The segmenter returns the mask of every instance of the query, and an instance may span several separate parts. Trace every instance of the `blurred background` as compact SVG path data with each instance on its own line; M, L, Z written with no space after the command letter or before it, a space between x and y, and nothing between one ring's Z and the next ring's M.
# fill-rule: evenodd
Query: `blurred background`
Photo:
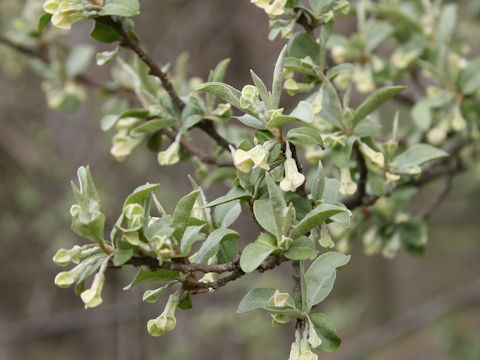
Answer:
M57 248L72 246L83 241L70 230L69 208L73 201L69 181L76 179L76 169L81 165L90 164L110 227L120 210L124 199L135 187L148 181L162 184L157 193L167 207L173 209L178 199L191 189L186 174L195 172L189 163L184 163L168 168L158 166L154 155L143 146L121 164L110 155L111 135L100 130L100 100L93 91L77 112L70 114L50 110L46 105L40 78L27 66L25 58L0 44L0 360L85 359L151 360L198 359L286 359L293 336L291 324L272 329L269 315L259 312L237 315L235 310L241 297L251 288L264 285L286 290L284 277L290 277L291 268L287 263L270 272L246 276L215 293L195 296L193 310L177 313L177 329L159 338L153 338L146 332L146 321L162 312L165 303L147 304L140 301L145 287L139 286L129 291L121 290L131 279L136 269L108 270L103 306L86 311L72 289L58 289L52 281L59 269L51 260ZM365 354L368 359L480 359L480 302L479 287L480 271L480 187L477 179L467 171L454 179L453 190L430 219L429 245L425 256L417 259L401 252L392 260L364 255L361 246L355 246L351 263L339 273L334 290L321 309L332 318L344 343L335 354L320 354L320 359L356 359ZM206 78L209 70L225 57L233 58L225 81L239 88L248 82L250 67L263 78L270 79L274 62L285 41L281 40L267 41L268 23L265 14L246 0L142 0L142 13L135 21L143 43L158 63L172 62L184 50L190 54L189 75ZM478 53L479 1L459 1L461 12L461 31L467 34L474 53ZM0 31L6 30L12 19L19 14L24 1L0 0ZM73 33L60 39L67 46L89 42L90 21L75 24ZM416 213L443 187L439 180L423 189L415 199L411 212ZM255 236L250 214L246 211L233 227L241 233L244 240ZM108 70L91 65L87 73L98 82L108 81ZM338 21L335 31L348 33L355 25L347 21ZM225 193L226 189L216 185L206 193L210 200ZM204 135L196 132L195 141L206 142Z

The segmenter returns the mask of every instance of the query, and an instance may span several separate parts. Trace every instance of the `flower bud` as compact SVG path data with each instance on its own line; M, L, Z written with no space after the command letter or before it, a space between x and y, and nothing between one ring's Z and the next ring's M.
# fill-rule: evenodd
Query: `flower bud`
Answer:
M404 69L408 67L420 54L420 50L416 49L410 50L411 51L406 51L403 49L399 49L394 52L391 58L391 61L394 66L398 69Z
M124 209L124 214L128 221L128 224L129 228L135 228L142 225L144 221L145 217L145 209L140 204L136 203L131 203L133 204L128 204Z
M81 263L69 271L67 272L61 272L57 274L54 281L57 286L62 288L71 286L74 282L76 282L81 275L85 269L87 264L83 263Z
M245 108L249 108L254 107L257 105L258 101L258 92L256 87L252 85L245 85L242 89L240 101L240 105Z
M79 262L81 253L84 248L77 245L76 244L73 248L68 250L63 248L59 249L56 253L53 258L53 261L59 266L66 266L72 261L77 263Z
M364 246L365 254L368 255L374 255L380 252L382 244L382 243L381 239L377 236L377 229L373 227L367 230L363 235L362 240Z
M465 129L467 124L465 120L459 107L455 106L453 110L451 124L453 130L457 132L459 132Z
M324 222L321 227L319 243L320 245L321 246L325 248L331 248L335 247L335 244L332 239L330 235L326 224Z

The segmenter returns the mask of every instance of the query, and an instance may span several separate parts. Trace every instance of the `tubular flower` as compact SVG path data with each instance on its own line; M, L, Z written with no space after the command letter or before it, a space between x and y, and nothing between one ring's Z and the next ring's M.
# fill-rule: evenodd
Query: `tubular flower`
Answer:
M166 331L170 331L174 329L176 325L175 311L180 299L180 295L176 292L169 297L168 301L164 310L161 315L154 319L148 321L147 325L147 329L149 333L153 336L159 336L163 335Z
M81 263L69 271L61 272L57 274L54 281L56 286L61 287L68 287L72 285L81 275L84 271L87 265L85 262Z
M231 146L231 151L233 156L234 162L235 167L241 171L247 173L253 168L261 168L265 170L269 170L270 168L267 161L269 154L268 146L258 145L248 151L240 149L236 150Z
M385 163L385 161L383 153L375 151L372 149L367 145L361 142L360 146L360 150L365 157L373 164L377 165L378 167L383 168Z
M82 300L85 304L85 308L92 308L100 305L103 301L101 297L101 293L104 283L105 278L103 273L97 273L92 284L91 288L84 291L80 295Z
M340 188L339 190L341 194L346 195L351 195L355 193L357 189L357 185L351 178L350 169L347 167L345 167L340 169Z
M284 163L285 173L285 177L280 183L280 187L283 191L288 192L288 191L293 192L305 182L305 176L298 171L297 164L293 158L287 158Z

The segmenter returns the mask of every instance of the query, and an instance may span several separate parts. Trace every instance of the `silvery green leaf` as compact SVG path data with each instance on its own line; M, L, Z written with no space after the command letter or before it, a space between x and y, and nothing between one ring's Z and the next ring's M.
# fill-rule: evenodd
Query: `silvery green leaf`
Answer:
M296 118L301 121L308 123L312 123L315 117L314 111L312 106L313 105L305 101L300 101L296 108L295 108L289 116L291 116Z
M323 169L323 165L321 161L319 161L318 164L316 177L314 179L311 189L311 193L314 200L320 200L322 197L324 191L325 183L325 175Z
M195 90L202 92L206 92L222 99L226 101L238 109L242 109L240 104L241 92L229 85L219 82L209 82L198 86Z
M123 288L123 290L128 290L133 287L144 281L155 282L165 282L175 280L180 280L181 276L179 271L166 269L160 269L153 271L146 268L141 268L136 275L131 283Z
M462 94L468 95L472 94L480 88L480 58L477 58L469 63L460 73L458 80L458 85L461 90Z
M306 260L308 259L313 260L317 256L318 252L313 241L309 238L305 236L301 236L293 241L289 248L285 254L288 259L295 261Z
M327 203L334 203L339 199L340 195L339 191L340 187L340 182L338 179L332 178L325 178L325 182L324 189L322 196L322 200Z
M334 1L335 0L309 0L309 3L311 7L315 14L320 14L325 8L329 8Z
M298 224L294 226L291 232L290 237L294 239L309 232L312 229L318 226L323 222L330 218L334 215L346 211L344 207L338 205L328 204L320 204L304 217Z
M216 254L219 249L221 242L230 239L239 237L239 234L235 230L220 228L222 229L217 229L211 232L196 254L195 259L195 263L206 263L210 258Z
M285 216L285 211L287 207L285 200L283 196L283 192L277 184L276 184L268 173L266 173L265 176L268 189L270 206L270 211L273 215L276 231L277 238L281 239L283 235L287 235L282 233Z
M314 64L319 64L320 45L311 38L307 33L303 32L299 32L294 36L290 40L288 46L288 51L290 56L300 59L304 59L306 56L310 57Z
M241 116L235 116L235 118L245 125L259 130L263 130L266 129L265 125L260 120L253 116L248 114L245 114Z
M281 94L283 89L283 74L284 64L287 46L284 46L280 53L275 66L274 71L272 85L272 96L271 94L272 102L272 108L275 109L279 108Z
M236 312L239 313L244 313L259 309L269 305L269 301L275 292L275 289L271 288L257 288L251 290L244 296L239 305Z
M129 204L136 203L143 203L143 202L147 196L151 194L154 190L160 186L160 184L146 184L136 188L126 199L124 205L124 207Z
M278 115L273 118L266 124L267 128L279 128L288 123L291 122L299 120L298 118L292 116L286 115Z
M319 256L311 265L305 275L306 283L306 304L308 310L325 299L331 291L336 277L336 269L347 264L350 260L350 256L337 252L328 252Z
M327 71L327 78L332 81L335 77L341 74L348 73L352 73L354 70L354 65L353 65L349 63L344 63L334 66Z
M453 3L451 4L447 4L442 7L440 15L438 21L437 20L436 39L437 41L443 43L449 42L453 33L455 29L457 18L457 12L458 6Z
M243 271L247 273L254 271L274 250L270 247L261 244L255 243L249 243L244 249L241 255L240 262L240 266Z
M74 78L83 73L88 67L95 52L94 48L90 45L81 44L76 46L75 46L69 55L66 61L65 67L66 75L70 78Z
M226 71L231 60L230 58L226 58L219 62L213 71L210 72L208 80L210 82L219 82L223 81ZM207 93L206 98L206 103L207 107L212 108L213 108L215 101L215 95L210 93Z
M175 229L174 235L178 242L182 237L187 226L188 220L189 219L196 200L200 193L200 190L195 190L181 198L176 207L173 214L173 225Z
M184 253L186 257L190 251L192 246L195 242L204 240L205 236L201 231L206 226L204 225L199 225L197 226L189 226L186 228L181 240L180 249L183 256Z
M411 114L414 122L421 131L426 131L430 128L432 121L431 107L428 100L424 99L419 101L415 104L411 110Z
M391 4L377 4L371 7L370 11L374 14L389 18L397 23L401 24L414 31L419 33L423 33L424 29L420 21L418 20L406 11L405 10L406 8L397 5Z
M176 124L176 120L164 119L154 119L146 122L134 128L129 132L133 136L139 136L153 133L164 128L172 127Z
M332 352L338 349L341 344L341 340L338 336L335 328L333 324L329 318L324 314L322 313L310 314L309 317L314 327L317 334L321 340L321 345L316 349L325 352Z
M231 202L218 205L215 208L213 216L213 223L216 228L221 228L221 227L225 228L231 225L238 217L241 213L241 207L239 199Z
M392 165L397 167L400 169L405 169L421 165L426 162L439 158L449 156L449 154L443 150L439 149L427 144L415 144L410 147L405 151L394 158Z
M323 74L319 73L319 75L322 79L323 83L320 91L323 91L322 104L322 108L320 114L325 120L329 122L333 125L337 127L341 128L341 124L343 117L343 107L339 96L336 89L330 81Z
M320 135L318 130L308 127L297 127L299 128L294 128L288 131L286 139L295 145L300 146L309 146L316 145L323 146L323 141Z
M227 194L216 199L206 204L205 207L213 207L222 204L241 199L244 199L250 197L250 194L245 190L239 186L234 186L233 188L229 190Z
M391 98L407 88L404 86L386 86L379 89L370 94L355 111L355 114L352 120L353 126L355 126L361 121Z
M366 51L371 52L374 50L387 38L394 32L394 27L390 24L386 22L380 21L374 21L368 29L366 37Z
M274 216L271 210L271 204L269 199L260 199L255 201L253 207L254 215L259 224L266 230L272 234L276 235L277 231L275 223Z

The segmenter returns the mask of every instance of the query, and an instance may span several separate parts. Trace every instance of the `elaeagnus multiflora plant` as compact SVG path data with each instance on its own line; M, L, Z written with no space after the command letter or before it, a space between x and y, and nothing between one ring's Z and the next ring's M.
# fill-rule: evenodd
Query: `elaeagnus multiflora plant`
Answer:
M180 199L174 209L166 209L154 193L160 184L141 184L126 198L113 228L105 229L105 215L88 166L78 168L78 183L72 183L76 203L71 207L72 229L85 240L70 249L59 249L52 260L60 266L69 268L56 276L55 285L73 288L88 309L102 304L102 289L110 267L139 267L139 271L127 289L145 281L160 286L144 292L143 301L151 303L166 299L165 311L144 324L153 337L175 329L177 308L190 310L194 295L221 296L216 290L241 277L264 272L288 261L293 265L293 282L286 279L283 288L252 288L239 302L237 313L261 310L271 316L273 327L288 324L292 329L291 359L318 359L316 351L333 352L341 345L333 323L316 308L332 291L337 271L348 265L352 243L362 243L366 253L393 257L399 251L421 256L427 245L427 219L432 208L415 215L409 212L408 203L422 185L439 178L449 179L462 170L478 166L480 59L469 59L469 49L456 34L457 3L426 0L361 0L350 3L344 0L250 0L269 17L269 39L282 38L285 44L272 68L273 80L260 78L252 69L241 90L223 82L231 58L222 60L210 71L207 81L186 77L186 56L180 55L174 67L155 62L146 52L135 29L134 18L141 10L138 0L50 0L28 2L8 40L18 50L34 57L33 66L44 79L42 86L50 107L69 111L86 98L84 86L97 86L104 96L102 130L113 132L111 154L121 162L143 143L156 154L157 166L171 166L183 161L193 161L197 179L190 177L193 190ZM75 22L91 22L91 40L110 44L111 50L95 54L98 67L112 62L112 78L108 85L99 85L83 74L95 52L92 46L77 45L68 52L55 46L55 39L68 31L75 31ZM248 243L242 250L237 243L243 235L229 228L243 211L251 211L258 226L258 237L244 240ZM355 25L347 36L331 32L336 19L348 17ZM190 130L201 130L211 138L209 152L194 145ZM203 190L219 183L228 184L230 190L217 199L207 199ZM377 111L388 101L401 111ZM352 94L363 100L352 104ZM283 104L294 101L292 109Z

